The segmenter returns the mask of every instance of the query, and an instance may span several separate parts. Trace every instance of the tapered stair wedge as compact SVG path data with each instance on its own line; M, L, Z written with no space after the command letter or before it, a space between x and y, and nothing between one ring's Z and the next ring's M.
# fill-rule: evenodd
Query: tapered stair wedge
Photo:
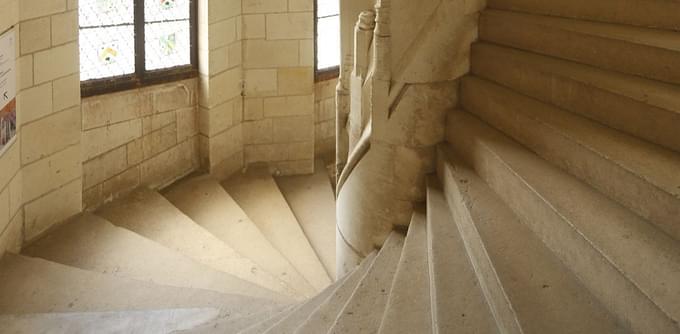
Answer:
M320 291L332 283L330 278L300 226L273 178L266 169L252 168L247 173L237 175L221 183L225 189L236 201L272 244L282 253L316 290Z
M519 326L518 333L629 333L581 284L578 279L517 217L511 209L477 176L443 147L439 159L439 176L444 185L446 197L465 242L468 253L476 264L479 280L494 280L500 283L500 291L488 291L503 295L504 307L511 308Z
M63 265L41 259L6 253L0 261L0 279L3 283L0 287L0 314L54 313L73 312L99 312L187 308L219 308L221 316L244 316L282 305L274 301L247 297L240 295L227 295L205 290L171 287L106 275Z
M467 76L462 83L462 104L464 108L515 139L545 159L583 180L651 222L680 241L680 162L680 154L649 143L563 110L521 95L486 80Z
M278 322L292 313L300 306L298 305L291 305L285 310L275 315L260 322L253 324L237 333L240 334L261 334L269 328L274 325Z
M273 274L288 285L292 289L309 298L315 294L315 290L284 256L273 246L235 201L216 180L209 176L205 175L184 180L164 190L163 195L172 203L195 222L224 242L232 247L240 254L252 260L264 269Z
M329 286L320 293L300 305L292 312L273 325L264 332L266 334L293 334L298 327L304 322L311 313L315 310L337 290L340 286L344 284L347 279L347 276Z
M334 291L332 295L328 298L313 312L309 315L305 321L296 329L295 334L306 334L327 333L333 325L335 320L355 290L357 286L364 278L368 270L374 262L378 251L374 251L365 258L357 269L348 274L347 279Z
M546 56L486 43L476 43L472 48L472 74L510 88L517 92L588 118L640 138L676 151L680 153L680 138L677 134L677 130L680 126L680 87L656 81Z
M263 297L267 289L293 297L295 293L282 282L250 260L238 254L235 250L195 223L157 192L144 188L140 188L126 197L108 204L99 209L96 213L118 226L125 228L195 260L203 264L266 288L261 291L245 291L244 294ZM275 293L270 298L277 298Z
M93 333L104 334L127 333L167 333L194 328L212 320L219 316L219 310L207 308L197 308L195 309L178 309L108 312L88 312L52 313L9 315L0 315L0 328L3 333L24 334L38 334L42 333L59 334L86 334Z
M128 230L117 227L100 217L90 214L84 214L61 226L44 237L31 244L21 252L26 255L41 258L77 268L158 284L178 287L197 288L232 294L251 294L271 297L269 292L252 283L203 265Z
M680 305L677 298L680 292L680 249L678 242L651 224L574 177L551 165L512 140L468 113L456 111L449 114L447 140L453 149L503 200L579 279L582 283L620 322L636 332L677 333Z
M404 237L401 233L393 231L388 237L372 265L355 290L353 294L342 309L328 333L341 334L352 334L378 333L394 276L404 243Z
M316 170L314 174L310 175L291 176L277 177L276 181L282 193L292 210L310 243L332 279L336 278L336 244L335 235L336 217L335 196L327 173L321 161L315 162Z
M189 329L173 331L172 334L213 334L217 333L222 334L236 334L243 330L252 326L253 325L277 316L281 313L289 310L290 306L285 306L262 311L248 316L238 317L233 317L221 318L199 326Z
M602 68L626 73L675 84L680 83L680 47L677 42L680 32L668 31L622 25L593 22L497 10L485 10L480 17L480 39L484 41L587 64Z
M427 228L426 215L423 209L417 208L413 215L404 244L400 260L398 264L381 324L379 333L389 334L432 333L433 329L430 288L430 276L428 262L427 235Z
M439 182L434 175L428 179L427 188L427 241L430 278L431 303L432 307L434 333L501 333L492 314L466 251L465 246L451 213Z

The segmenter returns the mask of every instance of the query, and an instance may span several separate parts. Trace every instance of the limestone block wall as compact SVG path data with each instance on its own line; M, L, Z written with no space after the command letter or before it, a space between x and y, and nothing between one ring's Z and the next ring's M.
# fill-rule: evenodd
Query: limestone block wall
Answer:
M335 104L335 92L338 79L327 80L315 83L315 110L314 114L315 142L315 154L317 157L330 158L334 158L335 150L335 121L336 117Z
M83 171L83 200L85 208L94 208L103 203L119 197L140 186L155 188L162 187L199 168L197 103L198 89L198 79L191 79L182 81L86 98L82 100L82 149Z
M79 78L77 14L77 0L1 0L0 5L0 32L14 26L17 33L17 109L18 131L16 141L5 150L0 157L0 253L7 249L16 251L23 241L34 239L54 224L81 211L82 171L80 160L81 143L80 128L81 124Z
M243 108L242 29L241 0L200 0L198 4L199 34L199 63L200 81L199 104L199 137L202 168L223 179L243 167L243 139L242 122Z
M314 7L313 0L242 0L243 42L244 104L243 140L246 164L259 163L267 163L271 171L282 174L309 173L313 171L314 155Z

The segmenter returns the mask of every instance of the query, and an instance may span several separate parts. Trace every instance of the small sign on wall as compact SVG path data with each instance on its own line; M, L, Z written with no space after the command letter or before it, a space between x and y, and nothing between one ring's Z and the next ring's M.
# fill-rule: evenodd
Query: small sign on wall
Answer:
M12 29L0 35L0 152L16 136L16 91L15 46L15 31Z

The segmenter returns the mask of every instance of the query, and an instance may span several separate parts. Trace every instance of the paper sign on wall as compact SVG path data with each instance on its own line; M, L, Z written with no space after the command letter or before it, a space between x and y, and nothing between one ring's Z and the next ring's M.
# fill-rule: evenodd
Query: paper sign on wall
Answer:
M13 139L16 134L16 83L15 60L15 35L14 28L0 36L0 151Z

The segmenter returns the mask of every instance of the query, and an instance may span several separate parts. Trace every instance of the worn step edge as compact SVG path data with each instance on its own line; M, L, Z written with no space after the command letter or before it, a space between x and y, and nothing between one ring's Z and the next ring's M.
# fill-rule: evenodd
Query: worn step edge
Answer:
M680 240L680 172L680 154L656 146L555 107L521 95L489 81L473 77L464 77L461 95L463 107L488 123L506 133L542 157L588 183L651 222L670 235Z
M261 334L270 327L296 310L299 305L292 305L283 311L275 315L260 322L254 324L238 332L238 334Z
M274 317L288 309L289 305L284 307L274 308L246 316L234 318L220 318L202 325L190 329L174 331L172 334L213 334L217 333L224 334L235 334L253 325Z
M650 282L645 286L648 293L661 293L658 298L666 298L666 305L673 307L673 295L664 295L663 290L659 291L657 276L672 279L663 284L671 284L678 264L677 242L586 185L552 166L470 114L455 110L449 115L447 140L456 153L465 159L474 169L515 212L559 257L594 295L625 323L635 331L663 333L673 333L678 330L677 323L646 294L640 290L640 282ZM589 220L579 215L589 202L566 206L558 201L569 200L597 202L598 208L588 208L599 211L595 216L608 220L612 226L588 225ZM530 181L540 172L547 173L546 186L561 186L550 194ZM637 253L654 254L655 261L637 261L642 259L639 254L635 258L624 254L634 248ZM592 234L597 226L605 229L616 228L617 232ZM500 179L512 184L506 186L499 184ZM521 170L515 165L523 161L524 165ZM593 237L599 237L598 242L593 242ZM636 277L636 284L629 278ZM646 273L655 273L652 278ZM558 234L562 238L552 238ZM652 243L646 241L657 239Z
M344 306L352 295L360 281L363 279L374 262L378 251L374 251L365 258L357 269L349 273L345 281L315 310L307 318L294 332L296 334L308 334L327 333Z

